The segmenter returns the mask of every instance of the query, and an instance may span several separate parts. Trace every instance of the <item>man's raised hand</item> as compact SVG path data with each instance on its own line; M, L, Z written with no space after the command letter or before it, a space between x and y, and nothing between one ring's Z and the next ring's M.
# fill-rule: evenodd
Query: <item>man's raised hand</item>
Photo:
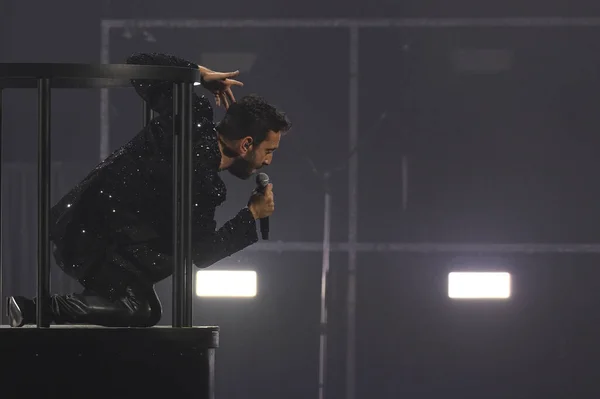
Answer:
M229 104L235 102L235 98L231 89L234 86L242 87L243 83L237 80L231 79L239 75L239 71L229 72L216 72L204 67L200 67L202 78L202 85L215 96L215 101L217 106L223 105L227 110Z

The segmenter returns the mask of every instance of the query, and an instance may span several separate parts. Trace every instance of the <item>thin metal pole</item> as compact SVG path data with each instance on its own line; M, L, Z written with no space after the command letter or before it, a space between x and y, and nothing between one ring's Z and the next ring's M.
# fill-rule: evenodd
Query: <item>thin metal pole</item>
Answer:
M408 171L408 159L407 155L403 155L402 158L402 207L403 211L407 211L408 199L409 174Z
M353 245L357 252L370 253L395 253L442 254L458 254L462 253L491 254L600 254L600 243L579 244L563 243L522 243L492 244L458 243L436 243L384 242L380 243L368 242L361 242ZM253 252L314 252L322 253L323 247L322 242L298 242L289 241L285 242L261 242L249 247L244 251ZM330 252L350 252L350 244L346 242L331 242L330 247Z
M321 329L319 355L319 399L324 399L326 394L325 385L326 384L327 352L328 321L327 304L327 290L330 265L330 232L331 218L330 214L331 204L331 195L328 190L325 192L324 209L323 252L322 257L321 295L321 316L320 325Z
M600 26L600 17L515 17L481 18L476 17L464 18L399 18L361 19L337 18L330 19L282 18L254 19L126 19L102 20L102 25L111 28L136 28L140 29L161 28L291 28L297 29L332 28L342 29L353 28L453 28L466 27L489 28L528 28L541 27L550 28L573 27L593 27Z
M193 323L192 294L193 288L192 237L192 195L193 163L192 146L193 142L192 137L192 97L193 83L182 83L179 91L181 108L181 112L179 116L181 127L181 139L180 141L182 158L181 161L181 201L183 221L181 225L181 240L183 245L182 252L182 267L184 268L183 297L184 308L183 327L191 327Z
M0 87L0 300L4 304L3 275L3 209L3 205L2 201L3 197L2 161L3 148L2 143L3 143L2 126L2 111L3 91ZM4 324L4 312L0 312L0 325Z
M102 161L108 157L110 145L110 106L109 88L102 88L100 91L100 131L99 154L99 160ZM100 60L101 64L110 64L110 25L103 20L101 23L101 27Z
M178 123L177 115L181 115L179 96L179 86L176 82L173 86L173 156L172 164L173 174L173 262L172 293L172 327L182 327L183 321L183 308L182 293L184 284L184 271L181 264L183 260L180 232L179 226L181 225L181 204L180 191L181 183L180 166L182 157L180 144L181 138L181 132Z
M187 278L186 239L185 241L185 222L187 217L185 204L186 190L187 171L185 167L187 159L186 146L187 136L185 130L185 123L184 119L185 115L185 97L183 84L178 84L178 103L180 107L176 115L180 135L179 142L179 163L176 168L179 168L179 179L180 217L179 225L177 227L179 230L179 253L180 265L179 265L181 276L178 302L181 306L181 323L180 327L185 327L186 325L188 311L186 298Z
M174 185L173 189L174 203L173 207L174 219L173 223L174 247L173 298L173 327L192 327L192 277L191 237L192 185L192 97L193 83L179 83L174 85L173 144L174 148L173 157L173 177Z
M41 77L38 81L38 200L38 258L37 301L37 327L49 327L49 322L46 318L44 312L49 301L50 285L50 251L49 238L50 192L51 149L50 142L51 116L51 96L50 79Z
M356 339L356 289L357 267L357 251L356 247L357 241L358 209L358 165L357 150L350 159L349 168L349 223L348 242L349 246L348 259L347 319L346 371L346 399L355 399L355 375L356 369L355 365ZM349 145L350 151L356 148L358 142L359 90L359 28L353 26L350 30L349 91Z

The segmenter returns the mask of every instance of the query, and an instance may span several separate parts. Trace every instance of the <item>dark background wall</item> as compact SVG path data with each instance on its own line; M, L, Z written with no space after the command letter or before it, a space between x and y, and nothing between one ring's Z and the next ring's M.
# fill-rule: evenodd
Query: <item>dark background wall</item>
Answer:
M598 242L597 132L598 128L598 27L532 28L366 29L360 31L359 241L368 243L549 244ZM578 253L529 253L439 251L434 253L361 252L358 259L357 340L357 398L459 398L595 398L599 391L593 369L599 348L594 338L599 325L595 310L597 305L598 255ZM120 62L132 51L166 51L197 61L210 52L252 53L256 58L251 70L243 75L246 86L238 95L256 91L284 108L296 124L268 172L276 183L278 214L271 219L274 240L316 242L322 239L322 190L307 160L323 170L343 163L348 153L348 33L343 30L225 30L152 29L153 43L138 30L127 39L120 30L111 33L111 61ZM259 296L251 300L197 300L195 323L221 325L223 342L218 354L218 391L222 397L308 398L316 395L321 254L317 252L267 252L247 250L214 267L252 269L259 272ZM46 2L4 0L0 6L0 61L99 62L99 27L101 18L192 18L459 17L598 16L593 2L406 2L249 2L208 4L196 2ZM34 294L35 253L35 93L6 92L4 96L3 178L5 294ZM98 162L99 131L98 92L65 92L56 94L53 118L54 198L58 198ZM505 270L513 274L514 298L502 303L457 303L447 299L446 274L456 269ZM329 392L332 398L344 398L345 311L347 254L335 251L332 260ZM139 129L140 103L132 91L122 90L111 94L111 151L128 141ZM334 242L346 242L348 235L348 177L343 171L332 180ZM230 199L218 212L222 222L244 205L253 184L227 178ZM165 309L164 325L170 323L169 280L159 286ZM63 292L78 288L55 273L52 287ZM406 158L408 182L401 175Z

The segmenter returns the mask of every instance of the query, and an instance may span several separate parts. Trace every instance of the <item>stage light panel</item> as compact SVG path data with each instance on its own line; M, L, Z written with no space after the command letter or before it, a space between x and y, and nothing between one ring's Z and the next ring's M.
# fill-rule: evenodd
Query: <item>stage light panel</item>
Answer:
M257 294L257 273L254 271L208 270L199 270L196 275L196 295L199 297L255 297Z
M511 297L511 274L504 272L450 272L448 278L448 296L453 299L506 299Z

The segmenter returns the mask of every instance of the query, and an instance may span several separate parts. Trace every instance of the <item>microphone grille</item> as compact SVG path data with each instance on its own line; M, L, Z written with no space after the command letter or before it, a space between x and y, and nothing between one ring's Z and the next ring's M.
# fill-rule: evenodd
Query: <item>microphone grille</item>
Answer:
M269 176L265 173L259 173L256 178L256 182L258 186L265 187L269 184Z

